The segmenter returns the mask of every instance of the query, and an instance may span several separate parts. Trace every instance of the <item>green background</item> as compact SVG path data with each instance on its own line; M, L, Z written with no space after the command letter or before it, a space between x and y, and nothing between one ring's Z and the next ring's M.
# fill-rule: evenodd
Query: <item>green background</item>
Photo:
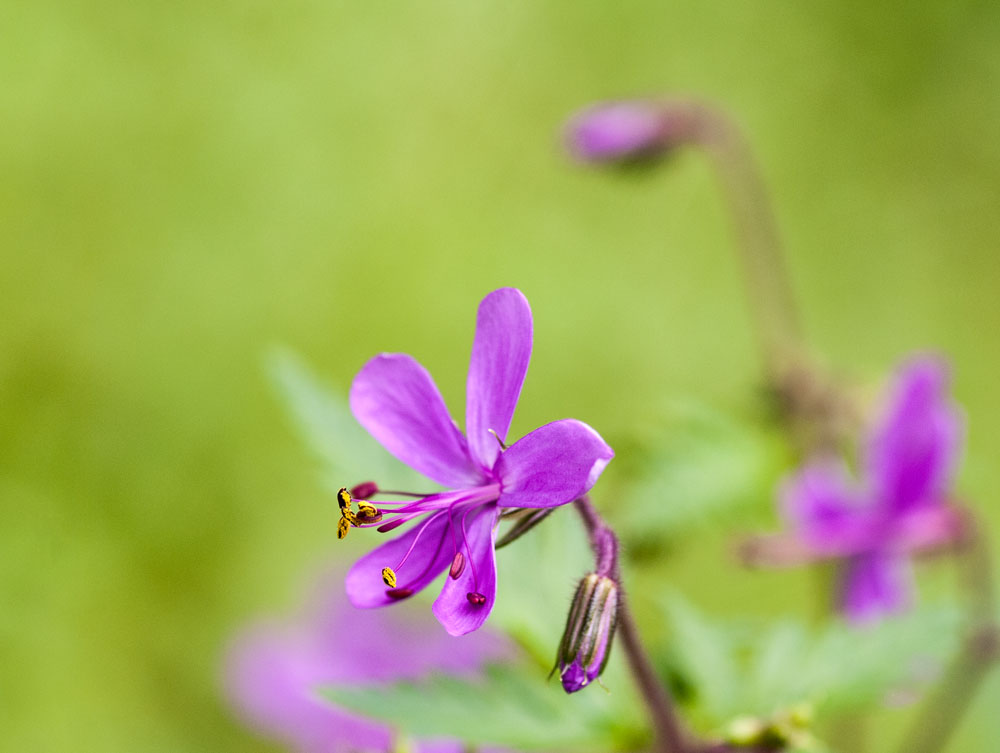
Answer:
M572 165L561 150L559 130L567 114L596 99L645 94L696 94L723 104L744 125L771 189L811 347L845 372L873 382L912 348L939 348L953 359L957 395L970 419L960 495L977 503L1000 539L998 450L1000 339L1000 5L988 2L578 2L458 2L404 3L7 0L0 8L0 242L3 250L0 353L0 748L12 751L273 751L234 722L220 699L220 658L229 637L247 618L293 605L309 573L335 555L335 510L266 376L265 356L275 344L291 346L341 390L368 356L382 350L411 352L431 369L454 413L460 417L475 305L501 284L522 287L535 310L536 349L512 436L564 415L588 420L614 444L628 443L665 397L693 397L735 413L752 414L760 369L723 207L705 159L691 152L646 175L609 175ZM722 536L684 552L662 577L715 615L804 611L810 582L804 574L749 574L733 570ZM1000 741L1000 683L993 677L950 750L986 750ZM871 734L878 750L908 715L895 710ZM640 504L597 492L601 506ZM340 554L369 544L356 536Z

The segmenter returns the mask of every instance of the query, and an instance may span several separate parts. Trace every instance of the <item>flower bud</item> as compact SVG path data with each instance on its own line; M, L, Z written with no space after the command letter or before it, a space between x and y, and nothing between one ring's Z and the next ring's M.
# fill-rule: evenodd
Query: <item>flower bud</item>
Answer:
M662 156L671 148L680 143L689 127L687 113L659 102L635 100L609 103L596 105L576 115L568 124L566 134L569 149L576 158L584 162L621 163L650 161Z
M564 690L569 694L582 689L594 680L602 673L610 655L611 646L617 622L618 586L612 578L592 573L583 578L577 588L557 655L557 665Z
M372 481L367 481L354 486L350 491L351 497L356 500L368 500L379 491L377 484Z

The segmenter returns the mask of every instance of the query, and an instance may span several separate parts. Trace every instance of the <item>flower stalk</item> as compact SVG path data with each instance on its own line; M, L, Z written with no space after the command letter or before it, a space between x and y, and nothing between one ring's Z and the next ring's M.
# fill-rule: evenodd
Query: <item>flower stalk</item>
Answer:
M618 540L614 532L604 521L587 496L581 496L574 503L586 529L595 558L595 569L600 574L612 577L618 584L618 634L640 696L644 700L655 734L655 743L653 749L657 753L685 753L690 750L687 743L687 735L670 693L660 681L642 643L622 585L618 560Z

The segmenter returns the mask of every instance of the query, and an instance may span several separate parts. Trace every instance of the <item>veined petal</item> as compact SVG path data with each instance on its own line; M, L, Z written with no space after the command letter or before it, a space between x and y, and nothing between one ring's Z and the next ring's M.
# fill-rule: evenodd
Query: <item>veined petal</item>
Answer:
M501 492L498 502L501 507L551 507L568 503L588 492L615 454L594 429L582 422L572 419L565 419L547 424L526 435L502 453L493 470L501 485Z
M465 439L451 418L442 397L427 370L407 354L386 354L371 359L354 379L350 393L351 410L358 422L395 457L434 481L453 488L478 485L485 477L469 454Z
M840 602L841 610L851 620L857 622L871 621L906 608L911 604L913 587L911 567L907 559L900 555L881 550L876 550L847 559L843 576Z
M878 522L872 510L863 507L859 492L853 488L845 467L839 461L819 461L806 466L784 483L781 490L781 512L788 525L816 556L846 556L869 548L873 538L878 535Z
M515 288L502 288L487 295L480 304L467 382L466 430L470 451L486 469L492 468L499 452L499 443L489 430L495 431L500 439L505 439L508 431L529 363L532 347L532 317L529 305L523 294Z
M399 601L387 594L389 590L383 581L381 572L386 566L396 571L398 589L407 589L414 593L420 591L436 578L451 562L454 550L448 526L448 511L439 511L417 521L403 534L383 544L361 558L352 566L346 578L347 597L356 608L369 608L385 606ZM398 565L405 555L406 560L402 567Z
M457 636L467 634L481 627L491 612L496 599L496 568L494 542L499 509L496 503L488 503L468 511L463 530L462 512L456 511L451 520L452 532L467 560L461 574L457 579L447 578L440 595L433 604L433 612L449 634ZM483 604L472 604L467 596L471 593L479 594L486 598Z
M869 438L864 459L869 479L887 512L902 513L922 505L943 502L956 466L961 443L962 419L958 409L948 397L949 378L946 364L939 359L925 355L907 362L900 368L889 397L886 413Z

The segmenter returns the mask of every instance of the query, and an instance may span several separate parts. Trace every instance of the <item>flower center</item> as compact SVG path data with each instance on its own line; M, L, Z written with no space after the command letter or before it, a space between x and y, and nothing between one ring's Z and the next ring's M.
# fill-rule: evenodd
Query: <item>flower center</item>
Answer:
M499 497L501 486L497 483L466 489L427 495L409 492L380 490L374 482L366 482L349 491L342 487L337 494L341 515L338 525L338 538L344 538L351 527L362 528L376 527L379 532L385 533L424 515L407 550L396 565L382 567L381 574L388 598L405 599L418 590L417 584L426 577L439 559L433 555L420 572L405 566L430 525L446 514L453 554L447 575L457 581L469 566L472 589L465 595L470 604L482 607L488 598L480 592L474 558L469 541L466 523L470 513L481 506L494 501ZM379 501L377 506L368 501L377 494L408 497L399 501ZM355 502L359 506L356 512L351 508Z

